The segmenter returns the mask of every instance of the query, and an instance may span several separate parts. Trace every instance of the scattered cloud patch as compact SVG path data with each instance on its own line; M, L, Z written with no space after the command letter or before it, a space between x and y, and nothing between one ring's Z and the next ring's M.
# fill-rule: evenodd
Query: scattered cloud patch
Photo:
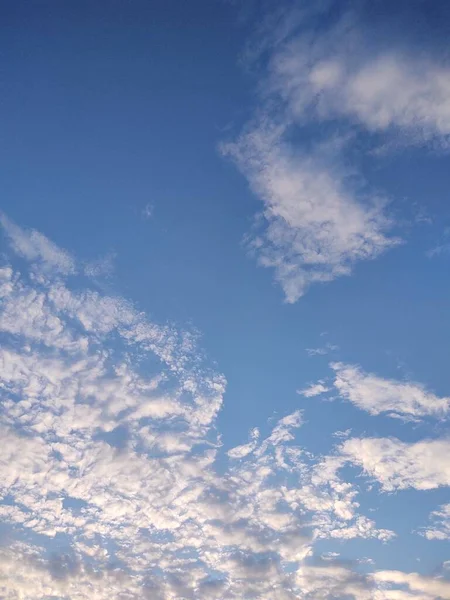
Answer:
M298 410L279 419L265 439L253 428L248 443L228 451L231 462L223 472L215 467L221 443L216 424L226 386L225 378L207 365L192 333L154 323L125 299L69 285L60 269L49 269L39 253L24 255L32 264L19 274L9 264L0 269L0 330L3 337L0 352L0 431L5 450L0 457L0 516L14 531L13 540L0 548L0 594L8 600L22 598L72 597L101 600L114 596L171 600L182 597L222 598L311 598L299 585L308 576L302 565L312 554L316 540L362 538L388 542L396 533L379 527L358 510L358 486L341 479L343 457L315 457L298 445L298 428L304 424L303 412ZM67 540L68 552L61 555L58 543L62 536Z
M401 416L407 418L418 418L428 416L443 418L450 412L450 398L441 398L424 388L421 384L413 382L403 382L390 379L385 379L372 374L367 374L358 366L332 362L331 366L336 373L334 385L341 397L351 402L359 408L368 412L373 415L384 413Z
M398 239L385 235L392 224L384 213L384 200L373 197L364 202L359 200L357 191L336 163L332 164L321 149L303 154L290 147L284 138L284 130L261 122L245 133L234 143L222 146L224 153L232 157L248 179L252 188L264 203L263 216L266 226L261 233L253 236L249 241L249 246L256 255L261 265L274 268L276 280L282 285L287 303L295 303L312 283L331 281L337 277L350 274L355 263L361 260L372 259L398 243Z
M114 260L116 255L111 252L100 258L99 259L87 262L84 267L84 274L89 277L95 278L100 277L107 277L113 274L114 268Z
M423 535L430 540L450 540L450 503L442 505L438 510L433 511L430 516L432 522L432 526L424 530Z
M412 488L419 490L428 490L450 485L450 440L445 439L425 440L409 444L394 438L350 438L341 445L341 453L344 458L352 463L361 467L365 473L379 482L385 491L391 491Z
M26 259L32 261L37 261L46 270L51 269L64 275L74 274L76 269L74 260L67 251L61 249L41 233L35 230L25 230L15 224L4 215L0 215L0 222L4 231L9 238L17 254Z
M336 345L329 343L325 344L327 345L321 347L315 348L307 348L306 351L309 356L321 356L326 355L331 352L339 349L340 348Z
M297 393L304 396L308 398L313 397L329 392L331 389L324 384L324 381L320 381L315 384L311 384L311 385L301 390L298 390Z

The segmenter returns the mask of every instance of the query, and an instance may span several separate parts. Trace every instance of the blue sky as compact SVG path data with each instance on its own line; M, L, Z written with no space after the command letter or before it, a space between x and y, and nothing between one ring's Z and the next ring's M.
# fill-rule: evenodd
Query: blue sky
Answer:
M450 221L447 198L450 116L449 7L442 1L287 2L56 2L52 0L1 6L2 104L1 184L0 426L5 452L0 459L0 597L10 599L240 599L433 600L450 598L450 440L450 374L448 369Z

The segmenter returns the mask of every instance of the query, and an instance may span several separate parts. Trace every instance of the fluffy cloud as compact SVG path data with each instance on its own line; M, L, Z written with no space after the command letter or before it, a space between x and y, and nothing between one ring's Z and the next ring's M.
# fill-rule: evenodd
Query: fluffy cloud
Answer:
M250 239L250 247L257 255L261 265L274 268L276 278L283 288L287 302L294 302L302 296L309 285L315 282L328 282L340 276L350 274L355 262L374 258L399 241L384 234L391 224L383 212L383 202L376 198L362 200L354 187L338 166L332 164L322 148L314 152L302 153L290 147L283 138L285 132L278 127L260 123L241 136L236 143L223 146L224 152L231 155L248 179L254 191L264 202L263 216L266 225L262 232Z
M450 67L445 51L440 51L433 31L431 44L416 43L405 35L404 16L396 21L393 10L385 11L383 19L367 16L367 2L360 2L341 12L330 10L332 3L323 2L308 6L305 2L282 7L256 30L251 51L246 54L247 66L259 75L260 102L253 120L235 142L224 146L224 151L233 158L263 204L259 232L249 237L250 245L261 265L273 268L288 302L296 302L312 283L331 281L343 275L350 275L356 262L375 258L399 242L388 232L393 223L387 216L386 203L362 184L363 177L348 165L353 152L365 149L374 157L379 149L411 144L432 142L447 146L450 130Z
M271 66L271 84L285 100L296 119L345 119L371 132L396 130L406 134L408 141L429 139L437 136L446 138L450 133L450 66L439 57L419 53L416 48L397 47L395 43L389 47L385 41L367 40L366 31L353 15L347 14L341 21L313 40L307 35L297 37L290 41L273 58Z
M395 380L382 378L375 375L363 372L358 366L339 363L331 363L336 374L334 384L341 397L347 399L358 407L374 415L382 413L389 413L393 415L415 418L426 416L443 417L450 411L450 398L441 398L426 390L422 385L412 382L400 382Z
M221 440L215 426L225 387L224 377L206 365L192 334L151 322L126 299L68 285L55 262L45 262L41 254L31 254L30 277L25 268L20 275L9 264L0 269L0 328L2 339L0 354L0 432L5 447L0 459L0 518L6 523L15 542L0 549L0 593L4 599L57 597L101 600L106 597L179 599L184 598L308 598L298 587L297 571L310 555L316 540L366 538L388 541L395 533L377 527L376 523L358 512L357 487L343 480L339 473L343 463L340 457L317 458L295 445L296 431L303 423L302 410L280 418L264 439L255 428L248 443L228 451L230 465L223 471L215 467ZM24 239L36 236L15 226L15 234ZM12 247L26 257L13 240ZM56 254L66 254L54 246Z
M375 581L382 584L386 583L395 585L406 586L411 593L410 595L401 595L405 593L401 590L395 591L387 592L385 598L390 598L402 600L402 598L419 598L425 600L441 599L446 600L450 598L450 582L442 579L421 576L416 573L405 573L398 571L379 571L374 576Z
M361 466L366 473L378 481L386 491L401 489L414 488L420 490L428 490L450 485L450 440L425 440L409 444L394 438L352 438L345 441L341 447L342 455L353 464Z

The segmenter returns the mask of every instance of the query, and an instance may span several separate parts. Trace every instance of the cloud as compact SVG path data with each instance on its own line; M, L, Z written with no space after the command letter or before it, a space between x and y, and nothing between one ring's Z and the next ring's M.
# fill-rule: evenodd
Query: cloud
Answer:
M429 416L443 419L450 411L450 398L441 398L424 388L421 384L413 382L402 382L365 373L361 368L355 365L348 365L341 363L330 363L336 374L334 385L340 396L351 402L359 408L368 412L373 415L384 413L414 418Z
M295 574L320 539L373 539L385 542L395 535L358 512L358 487L343 480L338 472L343 464L340 457L316 457L296 444L297 430L304 423L302 410L281 417L262 440L257 429L252 429L248 443L228 451L231 461L225 469L216 468L221 441L216 425L226 385L224 377L210 366L197 345L195 333L152 322L127 299L80 287L78 279L68 284L61 271L44 263L40 254L24 255L32 263L19 274L9 264L0 269L0 404L0 432L5 448L0 458L0 517L11 529L12 541L0 548L0 594L4 599L62 597L95 598L120 597L172 600L180 598L288 598L302 597ZM68 552L61 554L60 539L64 539Z
M315 348L307 348L306 351L309 356L322 356L328 354L328 353L339 349L340 348L336 345L329 343L325 344L327 345L321 347Z
M433 511L430 516L433 522L433 526L425 529L423 535L430 540L445 540L450 539L450 503L442 505L438 510Z
M418 32L404 25L416 10L423 11L416 2L408 4L411 14L403 14L401 8L375 12L370 2L360 2L340 11L333 10L333 2L321 2L308 6L304 3L284 4L261 20L245 53L244 64L258 79L259 101L252 118L236 141L222 145L222 151L233 159L262 203L258 230L247 239L260 265L274 269L275 279L282 287L287 303L296 302L312 284L329 281L351 274L356 263L376 258L400 242L391 232L396 222L388 214L386 197L370 189L351 158L364 152L374 160L381 151L411 144L430 144L448 147L450 130L450 64L446 56L445 43L419 14L415 20L425 29Z
M398 440L350 438L342 442L335 456L317 457L296 444L297 429L303 425L303 412L298 410L279 419L264 439L255 427L248 443L227 451L231 462L225 470L215 468L221 440L215 425L225 389L225 377L208 367L192 333L154 323L124 298L69 286L59 270L44 263L40 254L31 254L30 277L24 269L20 275L7 265L0 269L0 330L3 336L0 352L0 433L5 447L0 459L0 518L12 528L12 540L0 548L0 595L7 600L23 598L72 597L100 600L118 596L172 600L180 598L237 599L247 596L263 599L326 598L346 595L357 600L419 597L432 600L435 593L446 594L441 580L383 571L365 575L328 557L325 564L314 564L314 546L318 540L374 539L386 543L396 535L359 512L358 487L342 478L343 468L349 461L380 481L385 490L406 488L428 489L449 483L447 441L440 440L406 444ZM424 532L430 540L446 534L446 505L433 513L433 526ZM56 552L62 538L67 540L67 553Z
M450 596L450 582L436 577L427 577L414 573L406 573L390 570L380 571L367 575L357 572L338 560L331 561L325 561L321 564L304 566L296 574L297 580L303 594L301 597L313 600L340 598L349 598L357 600L448 600Z
M227 453L230 458L234 459L238 459L243 458L253 452L256 448L258 444L259 434L260 436L259 430L256 428L250 432L250 442L244 445L241 445L231 449Z
M75 273L75 262L68 252L62 250L42 234L34 230L25 230L17 226L4 215L0 215L0 222L5 232L10 239L13 246L17 254L28 260L39 262L41 266L47 269L52 269L65 275L67 275Z
M343 443L341 447L342 456L353 464L361 466L365 472L379 482L385 491L392 491L398 489L414 488L420 490L429 490L450 485L450 440L443 439L431 440L424 440L409 444L394 438L350 438Z
M104 256L96 260L90 261L85 264L84 269L84 273L86 276L96 278L94 277L110 276L114 270L114 264L115 254L110 252Z
M294 149L283 139L284 131L277 127L260 122L243 135L234 143L222 146L224 153L230 155L248 179L254 192L262 199L264 206L262 214L266 225L260 234L254 235L249 241L250 248L256 253L260 265L275 268L275 277L283 289L287 302L292 303L298 300L312 283L331 281L337 277L350 274L355 262L374 258L389 248L397 244L398 240L384 235L391 223L383 211L383 201L377 198L362 199L336 162L332 163L321 149L304 153Z
M300 569L296 575L298 585L303 591L303 598L319 600L321 599L342 598L350 598L360 600L371 600L373 597L371 582L366 576L354 572L353 570L341 565L336 560L335 564L330 565L326 564L322 566L305 566Z
M317 396L326 393L330 391L329 387L325 386L323 381L319 381L319 382L315 384L311 384L311 385L301 390L298 390L297 393L304 396L308 398Z
M450 582L442 579L422 576L416 573L406 573L391 570L393 571L379 571L374 576L375 581L379 583L386 583L398 585L407 586L414 595L410 597L417 597L418 594L423 594L418 598L430 599L428 600L439 599L446 600L450 599ZM387 596L395 598L397 596Z
M448 243L443 243L445 244L440 244L432 248L425 253L428 258L432 258L438 256L444 255L448 255L450 251L450 244Z
M413 143L438 138L445 142L450 132L450 107L449 94L450 66L444 54L440 52L436 29L430 41L430 31L422 31L421 44L409 37L393 12L385 14L383 19L369 18L363 2L363 9L349 10L336 19L330 18L325 26L323 18L317 27L317 19L323 17L320 8L312 19L304 19L299 33L292 35L279 45L270 62L270 90L282 97L294 119L300 122L341 120L348 125L355 124L368 133L378 132L401 135L404 143Z

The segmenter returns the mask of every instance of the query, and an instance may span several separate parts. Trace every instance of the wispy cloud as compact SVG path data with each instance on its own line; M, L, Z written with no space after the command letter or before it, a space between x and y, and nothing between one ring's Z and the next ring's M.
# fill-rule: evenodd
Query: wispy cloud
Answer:
M28 260L39 262L41 266L47 269L53 269L65 275L67 275L75 273L75 262L68 252L59 248L41 233L35 230L25 230L19 227L10 220L4 215L0 214L0 222L5 232L10 239L13 246L17 254Z
M401 35L401 24L390 14L378 19L368 17L366 8L369 3L361 3L339 13L332 10L332 3L322 2L307 6L304 2L288 7L284 5L265 18L255 32L245 55L245 65L259 75L259 104L255 110L255 116L235 142L223 145L223 151L232 157L263 204L261 231L249 239L260 265L273 268L288 302L296 302L311 284L329 281L352 272L354 265L363 260L374 259L400 241L389 232L396 223L388 216L386 200L366 186L356 166L350 168L352 152L366 150L374 159L377 148L429 143L447 146L450 132L450 105L449 96L450 66L439 49L420 46Z
M309 356L323 356L328 354L339 349L337 345L329 343L328 343L323 346L315 348L307 348L306 351Z
M108 277L113 273L114 269L114 263L115 255L112 251L104 256L92 261L87 262L84 266L84 274L89 277L95 278L100 277Z
M394 438L350 438L343 443L341 449L343 456L356 465L360 465L366 473L379 482L385 491L400 489L414 488L420 490L428 490L450 485L450 462L448 458L450 454L450 441L446 439L431 439L413 443L406 443Z
M373 258L398 243L397 239L387 237L385 233L391 224L383 211L384 202L380 198L370 197L364 201L335 160L331 161L321 147L307 154L294 149L284 138L285 129L259 122L234 143L223 146L223 151L233 157L240 168L248 178L254 191L264 202L263 215L266 225L259 234L250 239L249 244L261 265L275 269L275 277L284 290L286 301L292 303L299 299L313 282L330 282L337 277L350 274L355 262Z
M341 363L331 363L336 375L334 385L341 397L347 399L359 408L368 412L373 415L384 413L411 418L417 418L428 416L442 418L450 413L450 398L444 397L439 397L417 382L407 381L399 381L384 378L365 372L359 367L355 365L348 365Z
M307 35L294 38L273 58L271 65L271 83L288 104L290 109L298 120L314 119L320 121L340 118L356 124L370 132L387 132L400 131L408 143L427 140L437 137L445 139L450 134L449 65L419 52L414 48L389 47L390 40L384 39L379 45L364 25L351 14L347 14L342 20L313 39Z
M320 381L301 390L298 390L297 393L304 396L308 398L313 397L329 392L332 388L327 387L323 381Z
M442 505L438 510L433 511L430 516L432 521L432 525L424 529L423 534L428 540L450 540L450 503Z

